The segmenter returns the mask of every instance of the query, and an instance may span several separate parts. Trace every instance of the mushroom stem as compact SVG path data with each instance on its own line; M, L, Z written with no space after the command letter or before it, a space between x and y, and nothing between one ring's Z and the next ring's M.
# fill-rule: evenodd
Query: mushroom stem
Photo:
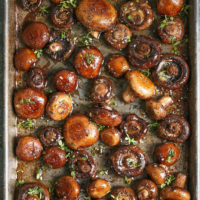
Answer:
M130 86L128 86L122 94L122 98L124 101L124 102L128 104L129 103L130 103L134 102L137 98Z
M91 31L90 33L94 38L99 39L100 38L101 32L97 31Z
M186 183L187 177L186 175L182 173L178 173L176 176L176 178L172 185L174 187L184 188Z
M164 108L165 108L172 104L173 102L172 98L169 96L165 96L161 97L158 101L160 103L161 103Z

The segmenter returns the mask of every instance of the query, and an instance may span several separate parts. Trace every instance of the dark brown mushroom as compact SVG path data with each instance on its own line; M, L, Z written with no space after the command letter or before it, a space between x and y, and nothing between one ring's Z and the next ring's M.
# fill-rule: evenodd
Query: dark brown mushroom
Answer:
M167 43L169 44L173 43L173 39L175 41L181 41L183 37L184 33L184 26L182 20L180 18L176 17L175 18L171 17L169 18L165 17L166 24L161 21L161 23L159 23L157 30L158 34L161 39L163 43Z
M111 98L113 90L113 85L109 78L103 76L99 76L99 77L95 79L92 85L92 88L90 92L90 96L92 100L99 103L104 102L109 99Z
M189 78L189 74L190 72L189 67L185 60L181 57L176 55L170 54L166 54L161 58L160 62L156 68L152 75L154 80L156 84L162 87L173 90L182 88L187 82Z
M158 133L159 137L169 140L169 141L181 143L185 142L188 138L190 134L190 126L189 124L183 116L177 115L168 115L164 120L159 123L158 128Z
M130 30L126 25L119 23L115 25L111 30L107 31L104 35L105 40L114 48L117 49L122 49L126 48L126 47L131 40L132 34Z
M140 140L142 138L146 135L148 131L148 127L147 123L143 119L139 117L135 114L131 114L127 116L125 121L122 122L120 126L121 130L124 134L128 135L136 140Z
M136 101L137 97L129 85L123 92L122 94L122 98L124 102L128 104L133 102Z
M131 63L131 64L137 68L144 69L148 69L153 67L157 65L160 59L161 50L161 46L160 43L155 40L151 38L146 36L141 35L134 38L133 38L129 45L128 50L129 60Z
M120 200L137 200L137 197L133 189L129 187L120 187L118 188L113 190L111 194L111 200L117 200L115 199Z
M142 150L138 147L133 145L128 145L130 146L123 146L118 149L111 157L112 165L113 169L115 170L117 174L121 176L132 177L139 176L143 171L145 167L146 163L146 157Z
M30 12L32 11L36 11L41 5L43 1L44 0L18 0L23 9Z
M148 28L153 22L153 13L151 8L148 4L148 1L144 0L136 1L138 0L132 0L134 1L129 1L122 5L119 12L121 21L128 25L129 27L134 29L137 30L144 30Z
M100 105L94 105L94 106L90 108L89 115L93 121L95 121L97 124L114 127L119 125L122 121L122 115L116 111L106 105L102 105L104 104Z
M71 55L74 49L74 41L72 36L71 33L65 31L53 30L52 29L50 37L49 42L45 50L46 54L52 58L53 60L62 61L66 61Z
M75 151L70 157L69 162L69 168L71 172L75 172L75 177L78 178L82 179L83 178L90 178L95 177L96 169L96 165L95 165L93 157L90 156L86 151L82 150L77 150L79 151Z

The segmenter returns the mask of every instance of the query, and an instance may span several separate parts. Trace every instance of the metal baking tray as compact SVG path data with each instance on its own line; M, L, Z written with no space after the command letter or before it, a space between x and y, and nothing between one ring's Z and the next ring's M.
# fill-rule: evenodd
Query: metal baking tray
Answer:
M17 118L13 111L12 100L15 87L20 87L24 84L20 81L22 78L22 74L17 74L13 65L13 56L16 49L21 45L20 36L21 23L26 14L16 5L16 0L4 0L4 81L4 105L3 109L4 113L3 147L4 151L3 167L3 188L2 199L7 200L14 199L15 188L15 184L17 176L16 169L20 165L26 168L22 178L26 181L35 181L34 176L35 170L38 166L38 162L30 164L26 164L17 160L15 154L14 146L17 135L34 134L36 128L44 124L55 124L50 120L47 121L37 120L36 127L32 132L17 129ZM189 109L185 108L184 109L189 110L189 120L192 128L190 140L182 147L182 156L180 162L174 169L176 172L176 167L181 170L189 174L188 183L188 188L192 195L192 200L200 200L200 194L199 190L200 186L200 137L198 133L200 133L200 66L200 25L200 16L198 0L191 0L188 2L191 6L189 20L189 49L188 53L189 57L188 61L191 71L188 93ZM81 78L80 79L78 92L72 95L75 102L74 108L75 112L80 110L85 113L90 102L88 98L85 98L87 89L89 85L85 79ZM133 106L123 104L119 97L122 90L119 86L124 80L120 81L112 79L115 85L115 90L116 96L113 97L116 103L114 108L124 113L125 115L129 113L135 113L146 119L144 111L140 108L133 110ZM152 160L152 141L156 144L160 143L161 140L154 135L156 134L149 134L145 139L138 143L138 144L148 155L150 163ZM50 78L55 70L65 67L62 63L54 63L45 58L39 61L38 65L47 67L47 71L50 71L49 76ZM46 172L43 182L47 184L50 176L51 177L55 178L67 173L65 169L51 171ZM113 186L122 185L124 184L123 179L112 174L111 176L106 175L106 178L111 181ZM106 56L111 53L116 53L116 51L106 46L102 47L98 42L95 45L100 48L104 55ZM99 171L103 168L102 163L95 157ZM168 46L164 47L164 52L168 52ZM74 32L79 31L75 25ZM150 2L155 4L156 0L151 0ZM105 146L105 153L109 151ZM69 62L69 68L71 67L70 60ZM144 32L144 34L149 34L148 32ZM156 28L152 27L151 31ZM107 74L102 70L103 74ZM62 122L58 124L62 126ZM53 68L52 66L57 66Z

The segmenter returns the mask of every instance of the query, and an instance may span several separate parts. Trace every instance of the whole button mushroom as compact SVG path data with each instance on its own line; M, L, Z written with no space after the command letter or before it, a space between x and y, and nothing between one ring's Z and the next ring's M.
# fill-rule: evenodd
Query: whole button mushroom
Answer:
M40 22L33 22L25 28L22 34L22 37L25 44L29 47L33 49L41 49L48 43L50 36L50 34L48 28L44 23Z
M36 138L30 136L26 136L21 138L20 138L17 144L16 151L17 158L19 158L21 160L31 162L29 161L37 160L41 155L43 148L41 142Z
M14 58L15 67L19 70L26 71L28 71L30 68L37 60L36 53L35 55L34 51L28 48L23 48L19 50L18 50Z
M129 187L120 187L112 191L111 196L111 200L117 200L115 199L122 200L137 200L137 197L133 189Z
M173 101L171 97L167 96L164 96L158 100L154 99L147 100L146 103L146 111L148 115L151 119L158 120L164 119L167 115L167 113L166 108L173 103Z
M81 0L76 9L76 16L79 21L86 27L90 30L94 31L103 32L104 32L111 29L115 24L117 20L117 12L115 8L113 7L111 3L105 0Z
M18 116L22 118L29 119L36 119L40 117L44 114L45 106L46 106L47 98L43 92L30 88L24 88L26 89L21 89L16 92L14 96L14 104L15 110Z
M109 193L111 189L111 185L110 184L107 180L98 178L99 179L96 179L89 183L88 188L87 186L87 191L89 195L93 198L101 198L105 196Z
M43 1L44 0L21 0L19 1L23 9L30 12L32 11L36 11L41 5Z
M63 133L66 144L71 148L75 150L93 145L94 144L98 141L99 137L99 134L97 126L93 123L91 122L87 116L80 114L76 114L74 115L73 115L68 118L67 119L64 125Z
M126 78L128 81L131 88L135 94L135 95L141 99L147 99L153 96L155 92L156 87L155 86L151 80L146 76L144 75L140 72L136 70L132 70L128 72L127 71Z

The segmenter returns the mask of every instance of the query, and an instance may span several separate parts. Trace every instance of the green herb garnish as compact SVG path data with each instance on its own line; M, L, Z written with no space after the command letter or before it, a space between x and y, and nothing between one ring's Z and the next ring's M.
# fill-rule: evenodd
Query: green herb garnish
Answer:
M40 58L42 56L43 52L43 50L41 49L37 50L34 50L35 55L36 53L37 58Z
M44 165L42 166L37 170L36 175L36 179L39 180L43 180L43 176L42 178L43 174L43 171L48 169L52 169L52 166L51 165L47 166L48 165Z
M71 175L74 179L76 177L75 172L76 171L71 171Z
M21 188L25 183L25 181L23 180L16 180L16 187Z
M61 39L66 39L66 34L63 30L61 33Z
M42 188L38 188L37 186L33 188L29 188L28 190L28 194L31 195L39 195L39 198L42 199L43 198L43 194L44 190Z
M181 42L180 41L176 41L176 40L175 36L173 39L172 37L172 42L173 48L172 53L177 54L181 53L179 52L177 47Z
M127 141L129 145L135 144L136 142L134 138L129 138L131 137L127 134L126 133L125 141Z
M179 15L182 17L184 17L188 15L189 13L189 9L192 7L189 5L184 5L181 10Z
M25 129L32 129L33 128L35 124L35 120L27 119L29 120L25 120L18 123L17 126L18 128L22 128L21 127Z
M89 65L94 61L94 55L92 54L87 53L86 56L86 60Z
M144 69L146 70L141 70L141 74L142 72L145 76L150 77L151 76L151 72L150 69Z
M166 187L167 186L171 185L171 183L175 180L175 176L174 175L170 175L172 176L169 176L165 182L165 183L160 186L161 188L162 189Z
M132 181L132 178L129 178L125 176L124 179L126 184L131 185Z
M168 163L171 163L171 157L172 159L175 155L175 153L171 148L168 153L168 155L167 159Z
M47 3L46 5L45 3L44 5L40 7L39 12L40 14L44 16L49 14L48 7Z
M152 132L156 130L158 126L158 122L156 121L152 123L151 122L148 126L149 128L149 132Z

